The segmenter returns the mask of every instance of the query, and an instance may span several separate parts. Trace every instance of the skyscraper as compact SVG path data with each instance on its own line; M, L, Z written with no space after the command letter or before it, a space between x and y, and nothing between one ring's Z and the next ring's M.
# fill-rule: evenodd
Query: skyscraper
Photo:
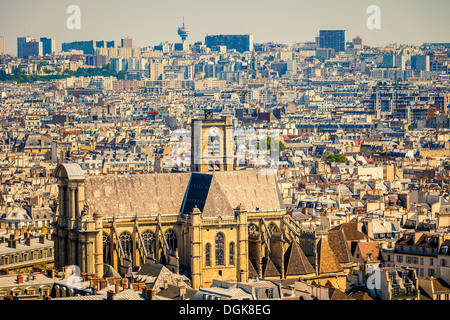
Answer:
M47 38L43 37L44 38L40 38L40 40L42 43L42 54L45 55L50 55L56 51L55 39L51 38Z
M335 52L338 52L345 51L345 30L320 30L319 41L319 47L322 48L331 48L335 49Z
M0 36L0 55L4 55L5 53L5 41L4 37Z
M234 49L239 52L253 51L253 34L245 34L243 35L207 35L205 38L205 44L208 48L212 48L214 46L225 46L229 49Z

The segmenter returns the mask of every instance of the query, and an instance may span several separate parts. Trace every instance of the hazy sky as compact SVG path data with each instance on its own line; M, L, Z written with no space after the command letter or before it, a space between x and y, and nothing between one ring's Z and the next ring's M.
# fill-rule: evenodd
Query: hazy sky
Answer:
M205 34L230 34L253 33L255 43L274 41L288 44L304 41L314 41L319 29L345 29L348 41L358 35L364 39L365 44L376 46L393 43L410 44L421 44L425 42L450 42L450 0L266 0L124 0L0 0L0 35L5 37L7 53L16 54L17 46L17 37L26 35L36 38L45 36L55 38L57 51L61 50L61 43L82 40L115 40L119 42L121 37L132 37L136 46L156 45L163 41L180 42L177 29L181 24L184 15L186 26L192 30L187 42L204 41ZM69 16L65 11L69 5L78 5L81 10L81 30L69 30L66 26L66 21ZM366 12L368 5L378 5L381 10L381 30L369 30L365 24L369 16Z

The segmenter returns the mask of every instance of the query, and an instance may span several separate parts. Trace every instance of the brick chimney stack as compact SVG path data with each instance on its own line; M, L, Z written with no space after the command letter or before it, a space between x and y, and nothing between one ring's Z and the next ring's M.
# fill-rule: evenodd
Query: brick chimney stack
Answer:
M107 293L107 300L115 300L115 298L116 292L112 291L113 290L108 290Z
M53 279L55 275L54 270L52 268L48 268L47 271L47 275L51 278Z
M185 300L186 288L184 285L182 286L180 286L179 289L179 295L181 299L181 300Z
M18 276L17 274L17 283L19 284L23 284L23 277L20 273Z

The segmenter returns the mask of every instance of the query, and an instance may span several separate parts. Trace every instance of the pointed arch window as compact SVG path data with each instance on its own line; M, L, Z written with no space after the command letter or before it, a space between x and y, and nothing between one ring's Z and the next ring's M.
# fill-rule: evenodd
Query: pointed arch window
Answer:
M132 257L133 247L132 238L131 234L127 232L124 232L120 234L119 239L120 242L125 255L127 256L125 257L131 258Z
M235 247L234 242L231 242L229 246L229 263L230 265L234 265L234 249Z
M210 247L211 247L209 243L207 243L205 249L205 263L208 268L211 265L210 260Z
M174 229L170 229L165 232L165 236L169 249L170 253L173 253L177 248L177 238L176 233L172 230Z
M147 252L148 255L153 256L155 252L156 244L156 240L155 236L153 232L149 230L142 232L142 236L145 248L146 248Z
M111 264L111 243L110 239L108 235L104 234L103 237L103 255L104 263L107 264Z
M216 236L215 240L216 260L216 265L224 265L224 236L222 233L218 233Z

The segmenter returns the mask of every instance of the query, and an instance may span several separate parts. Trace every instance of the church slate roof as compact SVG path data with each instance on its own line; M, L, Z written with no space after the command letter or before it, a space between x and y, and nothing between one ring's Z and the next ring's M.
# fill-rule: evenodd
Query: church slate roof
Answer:
M343 229L339 230L330 230L328 236L328 241L329 245L337 259L338 259L339 263L348 263L353 262L353 258L346 238Z
M293 242L288 249L285 254L285 275L288 276L296 275L313 274L315 273L315 270L306 257L304 253L296 241Z
M248 277L251 278L257 278L258 276L258 274L254 266L253 267L253 263L250 260L250 258L248 262L249 268L249 273Z
M318 243L318 266L317 270L319 274L329 273L333 273L342 272L343 269L333 252L325 238L322 238Z
M270 258L267 260L267 264L265 269L263 273L263 277L281 277L281 273L278 270L271 259Z
M246 170L244 171L217 172L213 174L201 173L174 173L152 174L120 175L88 176L85 180L85 198L91 213L98 213L103 216L130 217L146 215L169 214L190 214L195 205L202 211L202 217L234 217L234 209L242 203L248 211L263 210L284 210L274 175L263 174L258 170Z
M195 206L201 210L199 211L203 211L205 204L211 185L212 178L213 176L209 174L192 173L189 182L186 192L187 193L181 209L181 214L190 214Z
M85 199L91 213L99 213L104 216L116 216L116 217L167 214L178 214L180 210L190 176L189 173L167 173L162 174L111 175L101 176L87 176L85 182Z
M284 208L280 199L274 175L263 174L258 170L246 170L244 171L233 171L229 172L223 171L212 174L204 173L193 173L187 189L187 194L182 207L182 213L186 214L190 213L195 204L202 212L202 217L227 217L234 216L234 209L241 204L249 211L262 210L280 210Z
M344 234L347 241L366 240L370 238L365 234L364 233L357 230L357 226L356 222L349 222L347 223L343 223L331 229L330 231L335 231L342 230Z

